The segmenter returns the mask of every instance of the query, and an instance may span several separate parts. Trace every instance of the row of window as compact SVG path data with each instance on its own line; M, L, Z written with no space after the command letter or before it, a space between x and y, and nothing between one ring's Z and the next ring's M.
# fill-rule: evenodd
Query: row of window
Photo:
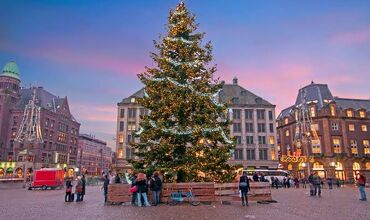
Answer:
M264 123L257 123L257 132L264 133L266 133L266 124ZM254 132L254 124L252 123L245 123L245 132L252 133ZM242 123L233 123L233 132L236 133L240 133L242 131L241 124ZM269 123L269 132L272 133L274 132L274 127L273 123Z
M253 145L254 143L254 136L246 136L246 144L249 145ZM258 144L265 145L266 143L266 136L258 136ZM234 136L236 139L236 144L238 145L242 145L242 140L241 136ZM275 137L273 136L269 136L269 143L270 145L274 145L275 143Z
M10 89L14 91L18 91L19 89L19 85L14 83L6 82L0 82L0 89Z
M246 154L247 160L256 160L256 150L254 149L246 149ZM235 149L234 152L234 160L244 160L243 149ZM259 149L259 160L268 160L268 149Z
M338 131L339 129L339 124L335 122L332 122L331 125L331 130L334 131ZM356 130L355 128L355 124L349 124L348 127L348 131L354 132ZM367 126L366 124L362 124L361 126L360 124L360 129L362 132L366 132L368 131ZM312 124L310 128L318 132L319 128L318 124ZM285 130L285 136L287 136L287 138L290 134L289 129Z
M128 118L136 118L136 116L137 110L138 108L128 108ZM141 115L146 115L148 114L148 110L143 108L139 108L139 113ZM120 109L120 113L119 114L120 118L124 118L125 116L125 109Z
M235 120L240 120L241 118L241 109L232 109L233 116L232 119ZM245 109L245 119L248 120L253 120L253 109ZM257 119L260 120L264 120L265 118L265 110L263 109L258 109L256 110L257 114ZM273 120L273 113L272 111L268 111L268 116L271 121Z

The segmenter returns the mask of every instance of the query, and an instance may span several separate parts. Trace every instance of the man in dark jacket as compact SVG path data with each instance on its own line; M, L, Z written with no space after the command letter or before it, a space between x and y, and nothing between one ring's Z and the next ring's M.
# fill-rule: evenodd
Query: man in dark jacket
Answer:
M259 181L259 177L257 173L256 172L252 175L254 176L252 177L254 182L258 182Z
M153 196L153 206L155 206L159 204L160 202L160 192L162 188L162 182L160 178L159 177L159 172L157 171L155 172L154 172L153 176L150 181L150 188L152 192Z
M85 175L82 175L82 180L81 178L82 184L82 190L80 198L80 201L83 201L86 190L86 180Z
M105 198L104 202L107 203L108 190L109 180L108 175L105 175L103 187L104 191L104 198Z
M312 179L313 184L314 188L314 193L315 197L317 194L320 198L321 194L321 180L320 176L318 176L317 172L315 172Z
M250 187L249 180L245 172L242 173L244 174L240 177L239 184L239 189L241 192L242 206L246 205L247 207L248 205L248 199L247 195L249 190L250 192ZM245 198L245 202L244 204L244 200Z

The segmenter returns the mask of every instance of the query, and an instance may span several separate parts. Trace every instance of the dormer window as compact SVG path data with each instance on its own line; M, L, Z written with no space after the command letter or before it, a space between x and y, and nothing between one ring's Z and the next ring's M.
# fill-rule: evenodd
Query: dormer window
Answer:
M239 98L237 97L233 97L232 99L232 103L235 104L239 104Z
M135 103L136 101L135 97L132 97L130 101L131 103Z
M366 116L366 112L363 110L362 110L359 112L360 118L365 118Z
M287 117L286 119L285 117L284 122L285 125L289 123L289 119Z
M353 113L352 110L347 110L346 113L347 117L353 117Z
M330 108L330 112L331 116L335 116L336 114L336 110L334 105L331 105Z
M316 117L316 111L315 106L311 106L310 109L310 113L311 117Z

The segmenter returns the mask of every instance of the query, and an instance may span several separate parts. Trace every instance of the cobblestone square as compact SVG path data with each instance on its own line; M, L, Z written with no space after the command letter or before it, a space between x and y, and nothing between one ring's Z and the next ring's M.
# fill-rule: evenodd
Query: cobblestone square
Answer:
M53 220L64 219L174 219L272 219L277 220L282 219L286 220L295 219L342 219L340 220L370 219L370 201L364 202L359 201L357 188L351 187L347 187L333 190L323 189L322 197L309 197L307 189L286 189L272 190L273 198L279 203L263 204L252 203L249 207L243 207L239 204L223 205L216 203L209 205L202 205L195 207L186 204L175 206L162 205L155 207L149 207L141 208L121 205L113 206L107 206L103 205L103 195L99 187L88 187L85 201L81 203L64 203L64 190L44 191L39 190L29 191L22 189L7 189L1 190L1 204L0 208L1 214L0 219L8 220L37 219L51 219ZM370 190L366 189L369 195Z

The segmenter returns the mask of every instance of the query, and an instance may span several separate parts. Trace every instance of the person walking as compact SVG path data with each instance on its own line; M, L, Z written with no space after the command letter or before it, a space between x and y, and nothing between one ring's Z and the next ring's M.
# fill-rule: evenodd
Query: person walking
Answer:
M160 194L162 187L162 182L160 178L159 177L159 173L157 170L155 173L154 171L153 177L151 179L150 184L150 188L152 192L153 196L153 205L155 206L159 204L160 202Z
M287 181L285 177L283 179L283 187L286 188L287 186Z
M81 178L82 184L82 189L80 201L83 201L86 190L86 180L85 175L82 175L82 180Z
M65 202L69 202L71 201L72 189L73 187L72 182L70 178L68 178L66 182L66 191L65 198Z
M131 183L131 187L134 187L136 185L136 181L137 175L136 171L134 171L133 170L132 175L130 179ZM135 192L136 193L132 193L131 196L131 205L134 206L135 206L135 201L137 197L137 193Z
M137 194L138 206L141 207L142 205L141 197L145 198L144 199L144 205L148 207L150 205L147 198L147 194L148 186L146 181L146 175L143 173L139 173L136 179L136 183L135 184L137 187Z
M82 177L80 176L78 176L77 179L77 183L75 189L76 194L77 198L76 197L76 202L80 202L81 200L81 195L83 186L82 185L82 179L81 181Z
M108 190L108 186L110 182L109 176L106 174L104 180L103 187L102 187L104 191L104 204L107 204Z
M367 199L365 189L366 181L366 177L358 171L357 171L356 175L356 179L357 185L359 189L360 195L360 200L362 201L366 201Z
M315 197L317 194L320 198L321 194L321 182L322 182L320 178L320 175L319 177L316 171L313 176L314 193Z
M327 180L328 184L328 188L331 189L333 189L333 182L332 178L328 178Z
M120 174L116 174L114 181L115 184L120 184L121 183L121 179L119 175Z
M248 206L248 199L247 195L249 190L250 192L250 187L249 180L245 172L242 173L244 174L240 177L239 184L239 189L241 192L242 207L243 206L245 205ZM245 203L244 201L245 198Z
M277 177L276 176L274 180L276 189L278 189L279 181Z
M314 184L313 180L314 176L313 174L310 174L308 178L308 182L310 189L310 196L314 196Z

